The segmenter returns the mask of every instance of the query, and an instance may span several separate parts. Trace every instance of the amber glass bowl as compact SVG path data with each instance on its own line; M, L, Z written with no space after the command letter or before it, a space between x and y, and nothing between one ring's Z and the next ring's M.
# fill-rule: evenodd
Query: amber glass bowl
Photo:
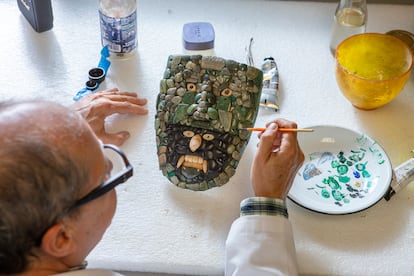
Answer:
M413 64L413 57L410 48L401 40L391 35L376 33L364 33L349 37L339 44L336 50L335 56L336 60L336 77L339 88L343 94L355 107L366 110L376 109L392 101L401 91L404 87L410 75Z

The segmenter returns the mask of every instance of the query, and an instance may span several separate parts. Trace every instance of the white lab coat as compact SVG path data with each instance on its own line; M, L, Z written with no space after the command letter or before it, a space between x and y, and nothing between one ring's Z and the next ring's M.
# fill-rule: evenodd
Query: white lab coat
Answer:
M283 216L257 215L246 215L240 217L233 222L226 241L226 253L225 276L246 276L285 275L298 275L298 269L294 242L292 228L290 221Z
M226 242L225 276L249 276L298 275L298 269L294 242L292 228L289 220L282 216L258 215L247 215L239 218L234 221L229 232ZM121 274L109 270L91 269L87 269L57 274L63 276L121 276Z

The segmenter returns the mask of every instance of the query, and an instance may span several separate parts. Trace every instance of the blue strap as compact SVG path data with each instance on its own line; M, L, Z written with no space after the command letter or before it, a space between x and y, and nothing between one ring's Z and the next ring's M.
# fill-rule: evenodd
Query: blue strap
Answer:
M97 67L103 68L105 73L105 77L107 73L111 63L108 59L109 55L109 50L107 45L103 47L100 53L101 53L101 57ZM83 97L90 94L95 93L92 91L94 91L99 87L99 83L97 83L97 86L93 89L86 88L86 87L77 92L77 93L73 98L74 101L78 101L79 100Z

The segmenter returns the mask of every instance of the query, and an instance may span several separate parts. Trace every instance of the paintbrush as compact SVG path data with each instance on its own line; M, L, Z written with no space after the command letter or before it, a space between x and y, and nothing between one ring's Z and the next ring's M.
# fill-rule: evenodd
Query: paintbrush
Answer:
M313 129L309 129L291 128L278 128L278 131L283 132L312 132L314 131ZM262 131L262 132L266 130L266 128L262 127L254 127L252 128L239 128L241 129L251 131Z

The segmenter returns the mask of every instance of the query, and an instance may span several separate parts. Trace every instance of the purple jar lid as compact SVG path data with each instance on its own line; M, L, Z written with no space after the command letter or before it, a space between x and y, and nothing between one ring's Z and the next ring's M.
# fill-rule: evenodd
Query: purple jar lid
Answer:
M212 24L205 22L192 22L184 24L183 29L183 45L186 50L205 50L214 48L214 44L215 34Z

